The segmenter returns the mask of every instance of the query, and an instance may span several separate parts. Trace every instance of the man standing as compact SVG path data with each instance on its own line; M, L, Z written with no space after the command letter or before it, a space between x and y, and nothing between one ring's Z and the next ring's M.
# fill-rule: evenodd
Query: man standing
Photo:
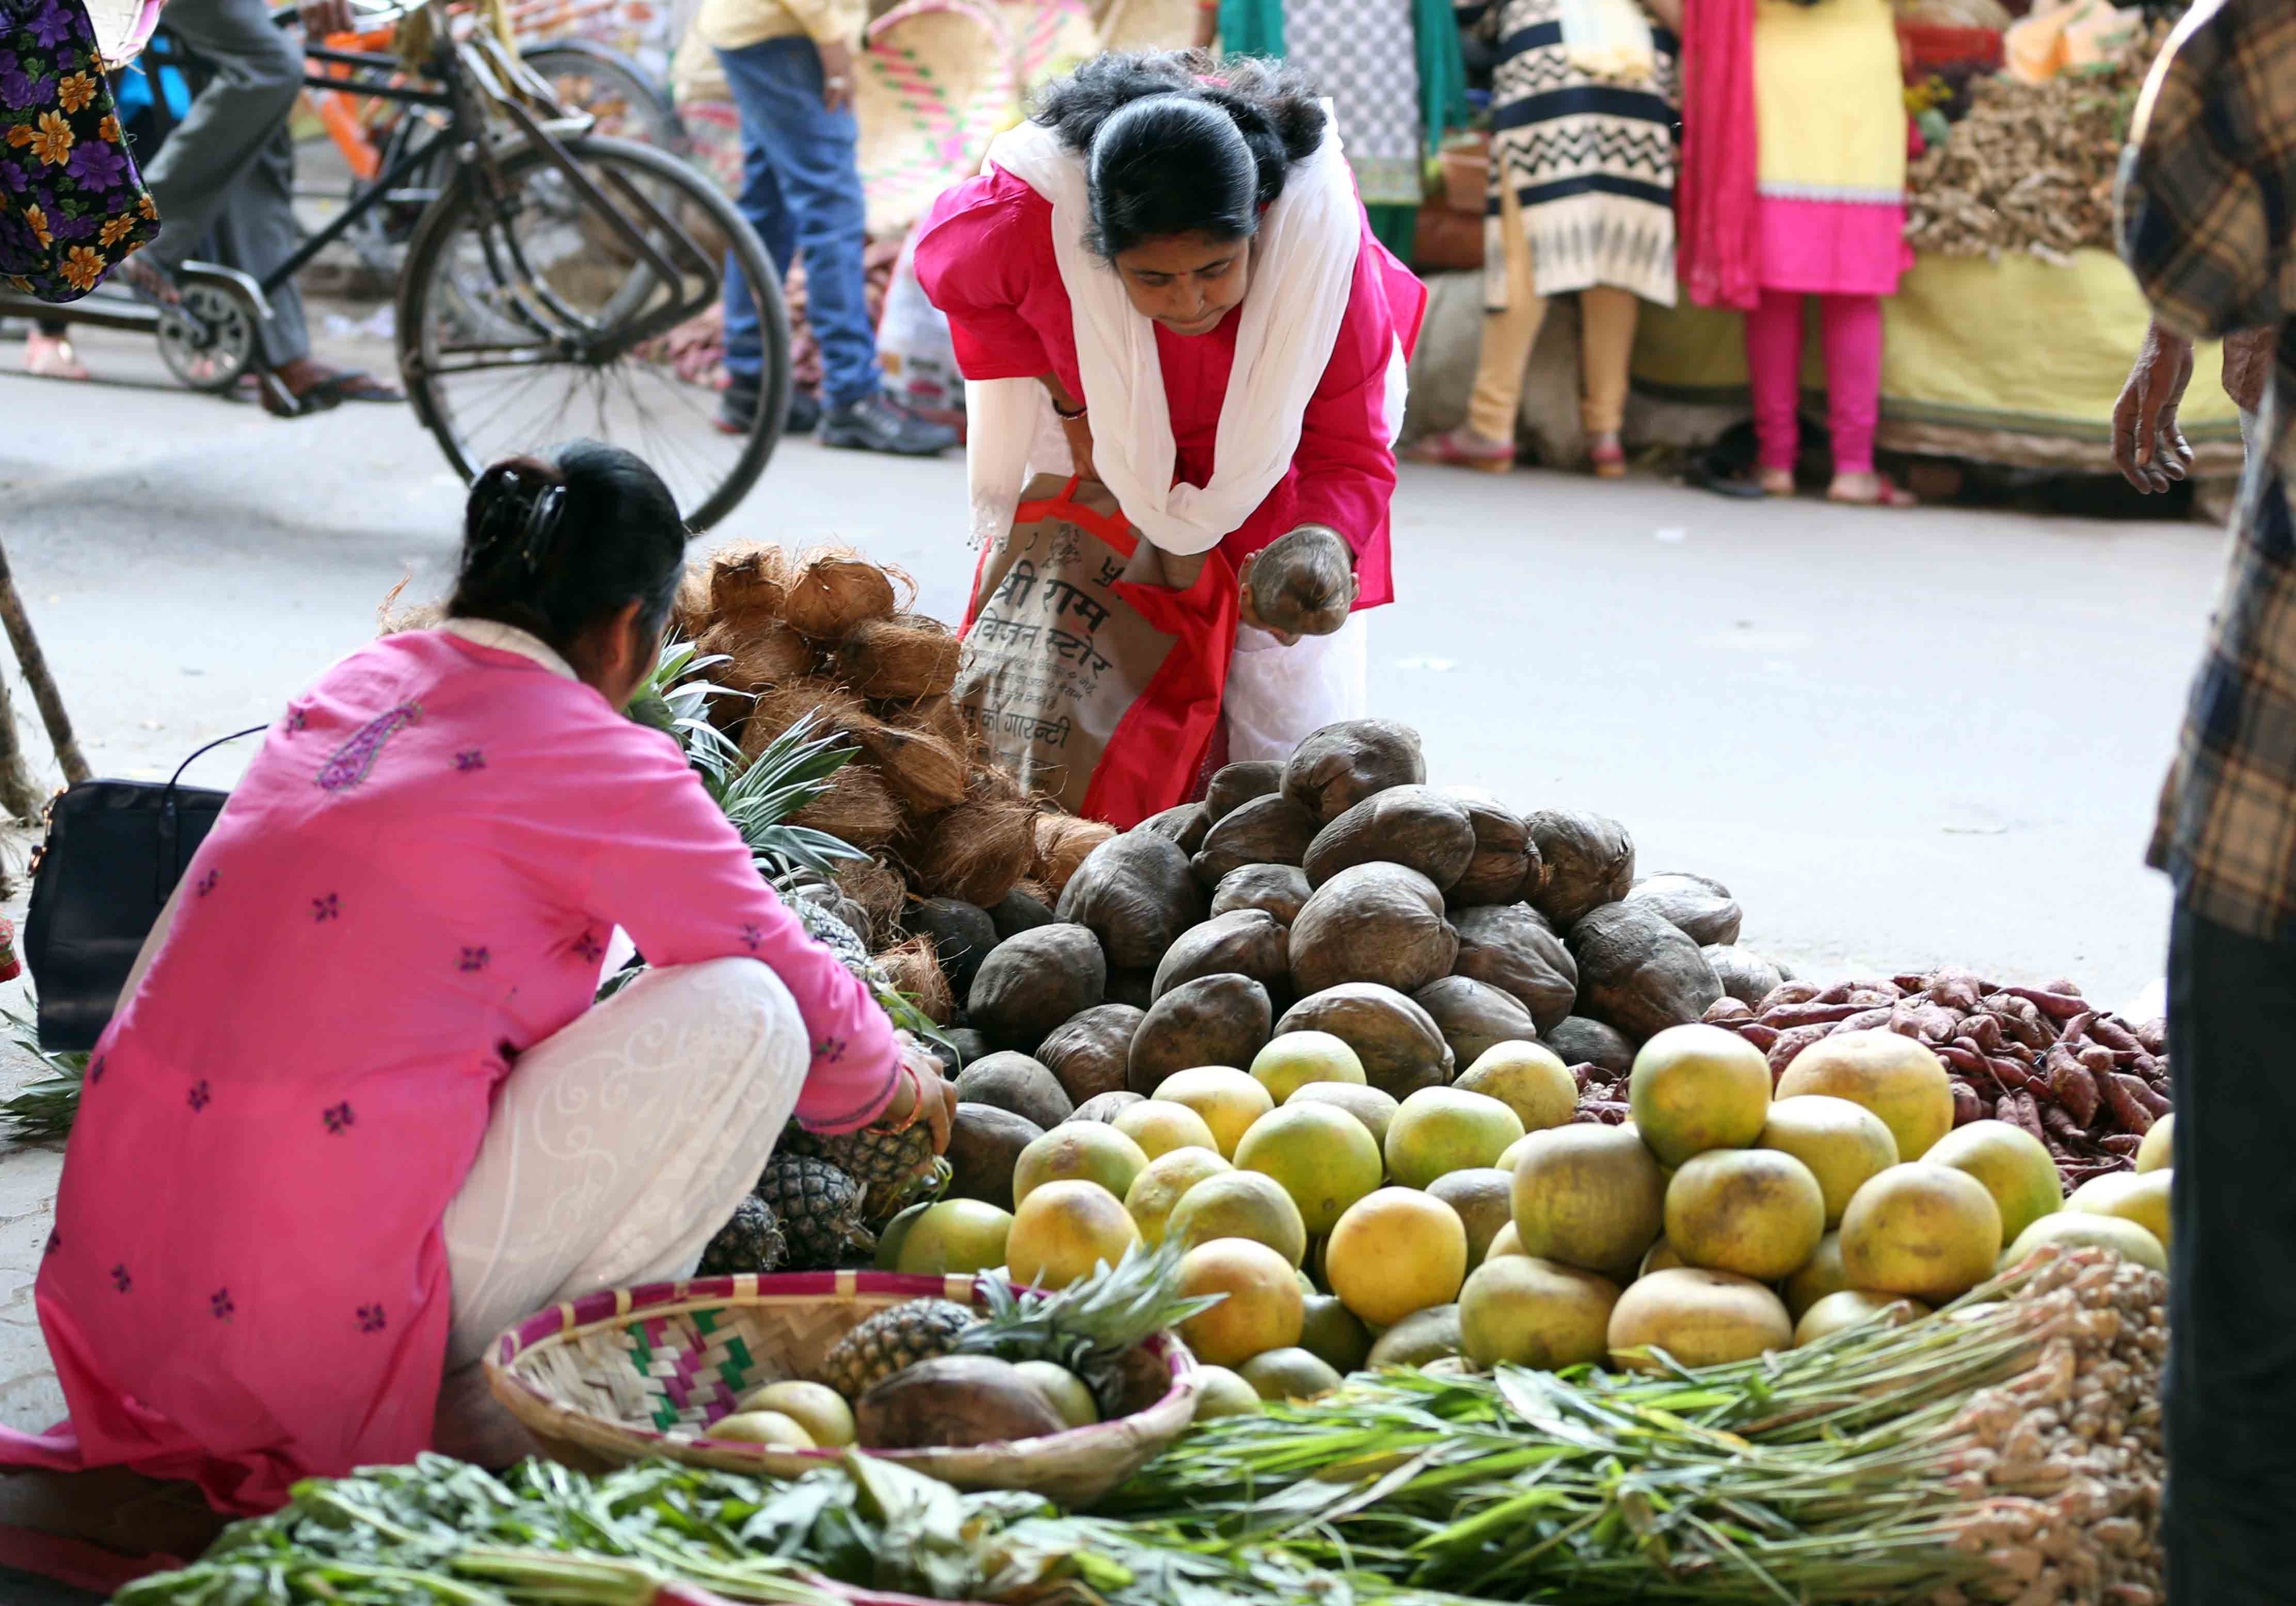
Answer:
M2296 1117L2291 1045L2296 1025L2296 512L2289 488L2296 464L2296 0L2202 0L2181 23L2146 86L2122 174L2123 250L2169 340L2259 330L2242 348L2271 358L2234 531L2229 568L2164 795L2151 856L2176 882L2169 964L2170 1050L2176 1083L2170 1347L2165 1388L2170 1482L2164 1504L2170 1601L2217 1606L2266 1606L2290 1597L2281 1540L2296 1502L2296 1172L2260 1138ZM2130 458L2147 473L2176 459L2173 397L2192 359L2172 345L2139 363L2140 377L2160 366L2168 421L2133 425Z
M800 251L807 272L807 315L821 351L824 373L820 437L826 446L910 455L935 455L956 443L955 431L918 418L883 393L865 291L865 202L857 159L857 127L852 107L856 51L865 20L865 0L702 0L695 30L718 53L739 113L746 174L739 204L783 274ZM750 297L736 266L728 262L726 278L726 365L732 380L721 406L721 428L746 433L760 404L762 348ZM809 431L819 411L810 397L793 397L788 428Z

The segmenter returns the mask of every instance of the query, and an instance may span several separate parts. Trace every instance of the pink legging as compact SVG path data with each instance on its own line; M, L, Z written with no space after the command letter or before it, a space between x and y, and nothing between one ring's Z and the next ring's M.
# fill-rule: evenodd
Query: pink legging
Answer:
M1877 296L1827 294L1820 297L1834 471L1840 474L1873 472L1873 444L1878 421L1882 332L1881 304ZM1799 409L1804 326L1802 293L1766 290L1745 322L1759 463L1766 469L1792 470L1799 452Z

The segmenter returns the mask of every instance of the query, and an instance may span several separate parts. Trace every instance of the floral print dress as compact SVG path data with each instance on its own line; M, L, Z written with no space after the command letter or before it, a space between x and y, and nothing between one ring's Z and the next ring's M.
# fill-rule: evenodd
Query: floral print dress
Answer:
M158 214L129 158L87 13L75 0L29 0L0 12L0 274L16 289L54 303L72 300L91 291L116 262L158 234Z

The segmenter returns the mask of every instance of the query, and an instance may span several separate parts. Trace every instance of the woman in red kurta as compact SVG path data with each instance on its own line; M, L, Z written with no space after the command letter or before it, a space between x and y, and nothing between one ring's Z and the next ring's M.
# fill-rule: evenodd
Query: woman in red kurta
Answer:
M1425 288L1375 240L1351 189L1345 193L1350 237L1322 256L1352 256L1352 267L1324 287L1311 283L1311 270L1267 272L1259 248L1262 218L1286 195L1320 177L1311 160L1324 151L1328 126L1322 108L1296 74L1240 62L1216 70L1200 55L1106 55L1051 87L1035 127L1051 131L1070 161L1082 166L1089 201L1089 270L1121 284L1135 328L1095 330L1093 307L1078 307L1076 257L1056 239L1054 200L1035 176L1007 170L1004 140L978 177L945 192L924 223L914 259L927 297L949 317L956 356L969 381L1032 381L1042 386L1078 471L1107 471L1112 428L1128 431L1115 446L1130 451L1130 425L1113 421L1136 399L1122 365L1105 367L1126 394L1095 394L1085 347L1129 339L1144 358L1150 337L1168 414L1172 482L1217 489L1223 438L1234 443L1241 419L1223 424L1223 407L1271 412L1251 422L1296 442L1257 505L1244 504L1225 529L1189 531L1157 516L1114 472L1102 471L1128 516L1159 547L1194 553L1217 544L1245 577L1244 628L1230 677L1230 757L1278 757L1315 725L1361 711L1363 665L1359 619L1335 636L1300 643L1260 629L1250 593L1248 560L1292 529L1317 524L1339 532L1354 555L1357 610L1392 601L1389 504L1396 484L1393 446L1403 400L1403 363L1416 342ZM1259 708L1269 679L1298 681L1307 659L1328 654L1352 660L1341 687L1356 707L1280 707L1238 727L1238 702ZM1279 384L1257 382L1268 372L1261 344L1294 337L1331 303L1329 342L1294 356L1312 365L1289 401ZM1273 304L1274 332L1255 336L1250 302ZM1240 345L1254 381L1230 395Z

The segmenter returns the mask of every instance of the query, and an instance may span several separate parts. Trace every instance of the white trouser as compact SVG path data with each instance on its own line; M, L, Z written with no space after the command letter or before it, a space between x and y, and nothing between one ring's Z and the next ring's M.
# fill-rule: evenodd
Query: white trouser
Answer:
M449 1370L474 1362L503 1331L537 1310L597 1291L691 1275L703 1248L755 1184L795 1104L810 1061L808 1033L795 1002L775 972L754 960L734 958L649 972L522 1055L501 1087L475 1165L443 1217L454 1293Z
M1230 762L1287 759L1301 740L1326 725L1365 717L1367 706L1367 631L1365 613L1357 611L1333 635L1304 637L1288 648L1269 633L1247 625L1240 627L1223 702Z

